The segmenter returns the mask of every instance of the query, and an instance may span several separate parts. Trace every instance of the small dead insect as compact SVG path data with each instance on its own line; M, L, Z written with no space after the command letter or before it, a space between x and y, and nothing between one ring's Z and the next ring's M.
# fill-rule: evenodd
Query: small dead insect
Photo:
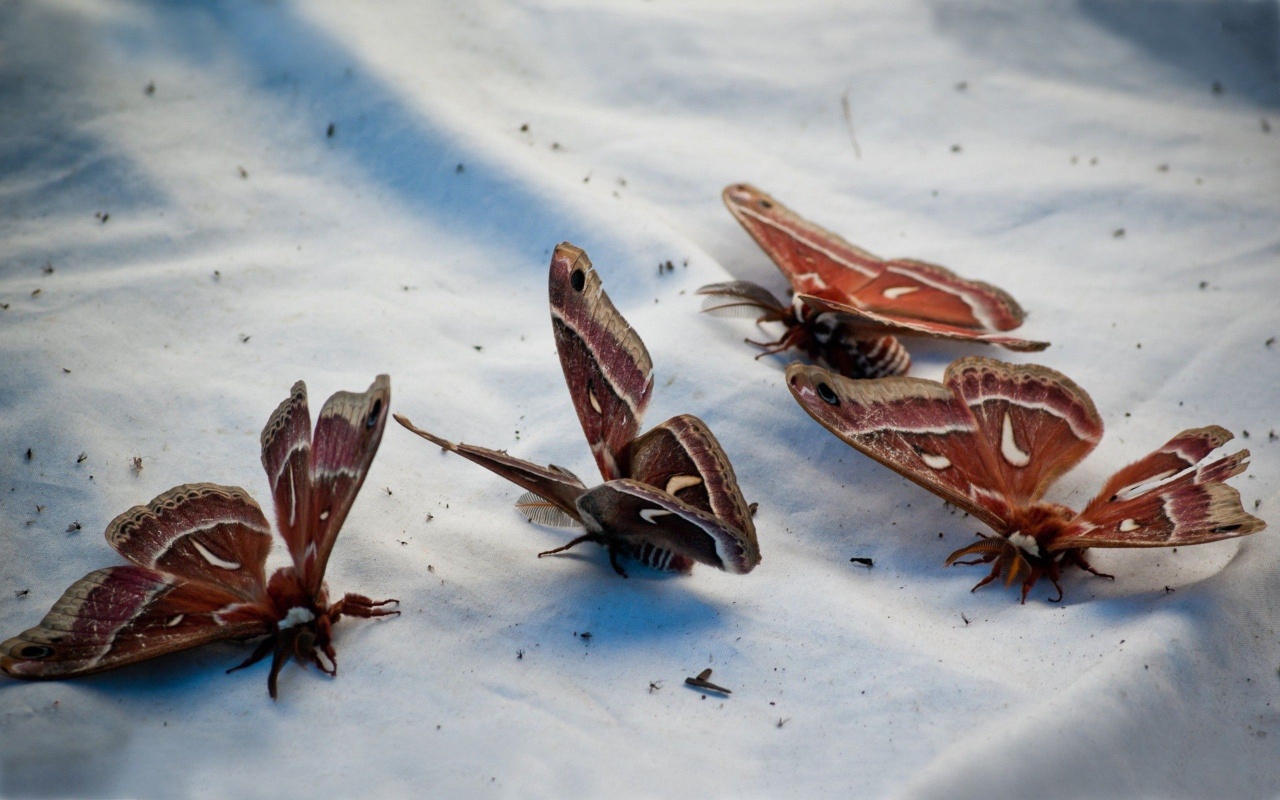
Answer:
M708 679L712 673L712 668L706 668L695 677L686 677L685 684L698 688L710 691L721 693L727 695L732 691L712 683Z
M221 275L220 270L213 270L213 279L215 282L220 280Z
M75 521L69 525L66 530L67 533L71 533L79 531L83 528L78 521Z
M661 690L665 681L660 680L649 682L649 693L653 693Z
M1271 133L1271 125L1269 120L1265 118L1260 118L1260 124L1261 128L1264 133Z
M109 212L95 212L95 218L99 220L101 224L105 224L109 219Z
M434 573L435 571L434 566L430 564L429 564L427 568L429 572Z
M962 146L959 144L953 144L951 147L951 152L958 153L962 152Z
M31 448L27 448L25 455L26 460L31 461L33 458L33 451Z
M589 632L582 632L579 637L584 640L589 642L593 635Z
M42 513L42 512L46 506L40 504L36 504L36 513Z
M1126 232L1124 228L1117 228L1112 232L1113 238L1123 238Z
M244 334L240 334L239 338L241 343L246 343L250 341L251 335Z
M1166 585L1163 590L1167 593L1165 594L1176 592L1174 591L1176 590L1171 587Z
M65 367L61 367L62 372L65 374L69 374L73 371L70 369Z
M483 350L483 346L481 345L473 345L473 349L477 352L482 352Z
M1277 337L1273 336L1267 339L1264 343L1266 347L1271 347L1277 342Z
M55 271L51 261L47 261L42 270L43 274L51 274Z
M784 725L792 718L779 718L777 724L776 722L776 727L780 729L784 727Z
M28 595L30 590L28 589L21 590L15 590L15 597L23 597Z
M131 464L131 468L135 476L141 472L143 468L143 461L141 457L133 457Z
M561 145L557 142L553 142L550 147L550 149L555 150L557 151L561 149Z
M961 612L960 616L966 626L970 624L970 620L965 613Z
M326 132L326 137L331 138L335 135L336 129L335 123L330 122L328 126Z
M873 567L874 565L873 559L868 557L852 557L849 562L864 565L869 568Z
M1213 95L1222 95L1225 90L1223 85L1220 81L1216 80L1212 82L1212 87L1211 87Z
M384 487L384 490L387 494L389 496L393 495L393 493L392 489L388 486L389 487Z
M42 289L38 288L31 292L31 297L36 297L42 294Z
M518 649L517 652L517 660L522 660L524 656L525 651L522 649Z
M455 169L455 173L460 174L465 172L465 167L462 163L458 163Z
M428 513L425 518L424 522L429 522L433 520L434 519L434 515L432 513Z
M87 458L87 453L81 452L77 458L76 463L79 464L84 462Z
M147 96L153 96L156 90L156 87L154 81L148 83L144 89L144 94Z

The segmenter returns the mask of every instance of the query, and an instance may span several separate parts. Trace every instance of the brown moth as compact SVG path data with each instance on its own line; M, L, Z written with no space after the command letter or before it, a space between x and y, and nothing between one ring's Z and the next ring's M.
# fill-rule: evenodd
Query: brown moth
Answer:
M180 485L116 517L106 528L107 542L133 564L96 570L73 584L38 625L0 644L0 670L15 678L49 679L91 674L219 640L266 637L237 670L273 654L267 687L273 700L277 695L277 674L291 657L336 676L336 655L331 641L333 624L344 616L369 618L400 613L382 608L396 600L374 601L360 594L348 594L332 603L323 577L330 552L379 446L391 398L388 375L379 375L365 393L336 392L322 407L313 438L305 384L299 381L271 417L261 435L262 459L272 490L278 527L294 563L265 578L265 562L272 543L269 524L259 505L242 488L204 483Z
M910 259L881 259L804 219L762 191L745 183L728 186L721 194L729 210L787 277L796 296L786 305L765 288L751 282L739 281L707 285L697 291L707 296L702 310L720 316L756 316L758 322L779 322L787 329L775 343L748 342L765 349L759 357L793 348L849 378L873 378L906 373L911 358L897 337L918 336L986 343L1024 351L1044 350L1049 343L1024 340L1001 333L1020 326L1025 314L1013 298L995 286L963 278L938 265Z
M728 458L706 425L693 415L678 415L640 436L640 424L653 387L651 358L639 337L612 304L584 251L564 242L553 253L549 278L551 316L559 358L578 417L605 482L590 491L572 472L556 466L543 467L494 450L450 442L418 428L402 415L395 418L406 428L446 450L460 455L529 490L516 504L530 520L543 524L585 527L587 532L563 546L538 555L558 553L587 541L606 546L614 570L626 577L618 556L628 556L657 569L688 573L696 561L734 573L747 573L761 561L752 516L738 486Z
M1022 602L1039 578L1048 577L1062 598L1060 571L1071 564L1098 575L1083 555L1089 547L1157 547L1191 545L1247 535L1265 529L1265 522L1243 511L1238 492L1224 482L1247 469L1247 449L1202 465L1207 455L1233 437L1218 425L1186 430L1152 453L1117 472L1081 512L1041 499L1051 484L1090 453L1102 437L1103 423L1088 395L1066 376L1042 366L1008 364L989 358L969 357L951 363L942 382L902 377L854 381L817 367L792 364L786 372L791 394L814 419L855 448L985 522L997 533L952 553L946 564L994 563L991 572L974 589L1003 576L1006 587L1021 581Z

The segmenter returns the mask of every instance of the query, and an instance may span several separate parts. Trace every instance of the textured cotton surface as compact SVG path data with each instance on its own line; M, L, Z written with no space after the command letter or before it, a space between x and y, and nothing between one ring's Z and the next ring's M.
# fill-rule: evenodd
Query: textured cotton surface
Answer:
M328 394L392 374L392 409L437 434L596 476L556 359L545 295L549 252L562 239L584 248L656 363L649 426L681 412L700 415L720 439L757 514L763 562L752 574L669 577L634 565L622 581L596 546L538 560L572 533L529 525L511 506L522 490L391 425L328 566L331 589L401 599L403 617L338 624L338 678L288 665L273 704L262 665L224 676L250 646L223 643L90 678L43 684L0 679L0 795L136 797L1264 796L1280 792L1280 544L1280 316L1280 9L1275 2L732 2L138 3L54 0L0 4L0 464L0 637L34 626L66 587L89 570L122 562L100 536L111 517L182 482L239 484L269 505L257 434L296 378L308 381L314 414ZM741 339L778 333L698 314L697 286L738 277L784 291L784 280L719 202L722 186L745 180L876 254L927 259L1006 289L1030 311L1020 335L1054 342L1043 354L984 353L1058 368L1091 393L1108 428L1100 447L1049 494L1079 508L1112 472L1188 427L1221 423L1254 453L1251 471L1231 482L1272 529L1242 541L1168 550L1094 552L1093 562L1116 581L1070 572L1062 604L992 586L969 593L984 571L941 564L981 526L821 430L787 395L780 357L757 360ZM976 347L914 343L914 374L930 378ZM727 699L682 685L707 666Z

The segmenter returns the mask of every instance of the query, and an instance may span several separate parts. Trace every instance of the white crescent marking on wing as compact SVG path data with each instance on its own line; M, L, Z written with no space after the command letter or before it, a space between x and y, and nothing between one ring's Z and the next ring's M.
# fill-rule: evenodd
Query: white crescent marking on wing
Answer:
M935 470L943 470L952 466L952 462L946 457L942 455L929 453L924 451L920 451L920 456L925 465Z
M662 516L671 515L673 512L663 509L644 509L639 512L641 518L645 521L651 524L656 524L655 519Z
M687 475L679 475L671 477L666 485L665 489L666 493L674 495L677 492L685 488L696 486L702 483L702 478L697 476Z
M240 569L242 565L237 562L222 559L213 553L196 539L192 538L191 542L193 546L202 557L210 564L225 570L236 570Z
M588 399L591 406L597 414L602 414L602 408L594 392L590 388L588 391Z
M1121 522L1118 527L1118 531L1125 533L1134 531L1142 527L1135 519L1129 518Z
M174 627L181 623L185 616L185 614L178 614L170 619L165 623L165 627Z
M1020 468L1027 466L1031 459L1030 453L1020 450L1015 441L1010 414L1006 411L1003 417L1001 444L1001 453L1003 457L1010 465Z
M902 296L918 291L920 287L916 286L899 286L885 289L882 294L886 299L896 299Z

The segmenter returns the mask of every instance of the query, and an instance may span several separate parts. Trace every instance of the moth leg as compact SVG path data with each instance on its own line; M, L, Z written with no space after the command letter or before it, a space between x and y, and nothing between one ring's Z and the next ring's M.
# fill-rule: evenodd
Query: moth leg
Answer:
M247 658L243 662L236 666L226 670L226 674L243 669L256 663L262 660L272 649L277 644L277 635L271 635L264 638Z
M584 542L593 542L603 544L603 539L599 534L591 533L587 533L576 538L561 547L538 553L539 558L545 556L559 553L572 548Z
M993 568L989 574L977 584L971 588L971 592L976 592L976 590L993 581L999 576L1003 570L1003 565L998 559Z
M268 678L268 687L270 696L273 700L277 700L277 681L280 671L294 653L297 637L296 628L277 638L275 651L273 655L271 667Z
M629 577L618 561L616 548L612 547L608 547L610 563L617 574L624 578Z
M1030 591L1042 576L1043 570L1039 565L1031 567L1030 573L1022 583L1020 604L1025 604L1026 599ZM1059 595L1058 599L1050 602L1056 602L1061 599L1062 593L1060 587L1058 589ZM1058 586L1056 579L1053 585Z
M1073 563L1090 573L1099 577L1115 580L1115 576L1110 574L1102 573L1093 567L1085 558L1083 554L1083 550L1073 552Z
M368 618L395 615L402 613L397 609L385 609L380 607L392 604L399 604L398 599L390 599L379 601L374 601L363 595L348 593L336 604L331 609L330 616L333 622L343 615L359 618Z

